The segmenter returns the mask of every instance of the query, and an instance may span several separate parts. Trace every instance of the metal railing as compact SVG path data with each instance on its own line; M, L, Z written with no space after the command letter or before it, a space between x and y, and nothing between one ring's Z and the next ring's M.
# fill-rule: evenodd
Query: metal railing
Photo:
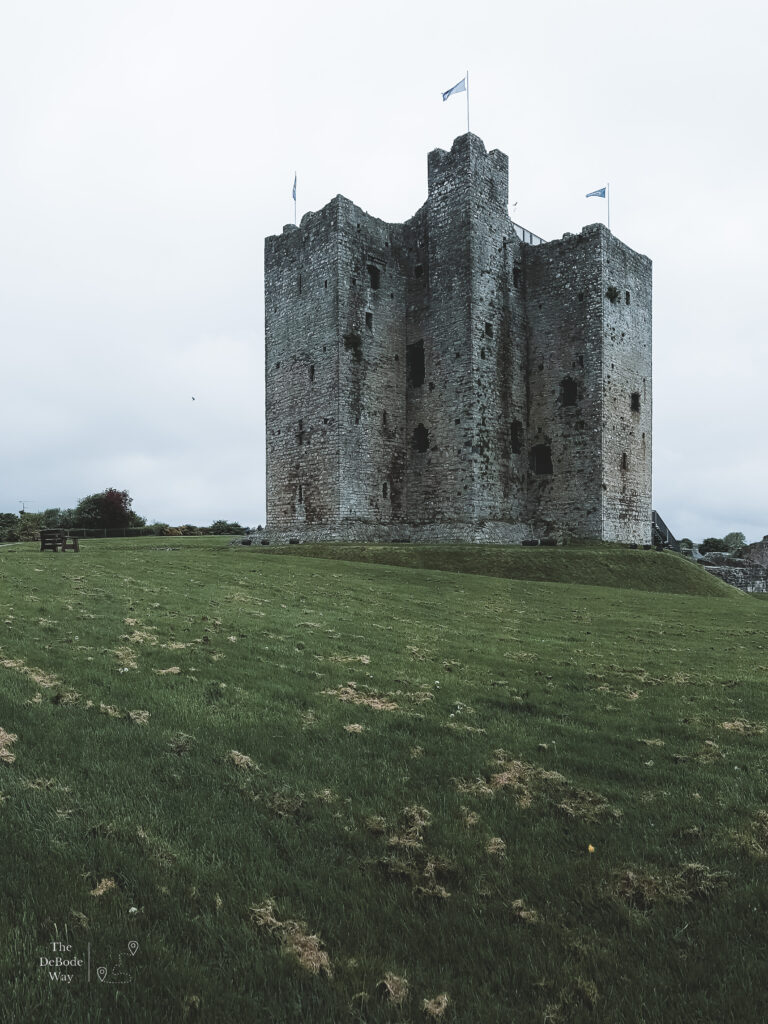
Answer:
M538 245L544 243L546 240L517 224L512 221L512 225L516 233L522 242L533 245Z
M660 544L679 552L681 546L671 533L663 520L655 510L652 510L652 531L654 543Z

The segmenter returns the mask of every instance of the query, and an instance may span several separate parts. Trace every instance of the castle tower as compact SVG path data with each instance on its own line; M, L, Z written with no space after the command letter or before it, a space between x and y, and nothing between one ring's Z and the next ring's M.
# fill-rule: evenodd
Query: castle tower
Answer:
M265 263L268 532L277 539L522 540L531 537L583 536L637 543L650 542L651 334L650 260L631 251L599 224L552 243L523 242L508 215L508 159L498 151L487 152L478 136L458 137L450 152L435 150L428 157L428 201L407 224L388 224L366 214L343 196L265 241Z

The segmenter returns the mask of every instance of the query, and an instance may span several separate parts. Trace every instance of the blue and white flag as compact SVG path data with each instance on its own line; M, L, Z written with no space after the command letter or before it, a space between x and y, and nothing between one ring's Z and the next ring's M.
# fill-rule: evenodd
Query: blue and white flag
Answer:
M297 180L297 174L295 173L294 181L293 186L292 193L292 197L294 201L296 200Z
M606 198L606 187L602 188L586 194L586 198L595 197Z
M444 102L453 94L466 91L466 79L464 78L450 89L442 93L442 98Z

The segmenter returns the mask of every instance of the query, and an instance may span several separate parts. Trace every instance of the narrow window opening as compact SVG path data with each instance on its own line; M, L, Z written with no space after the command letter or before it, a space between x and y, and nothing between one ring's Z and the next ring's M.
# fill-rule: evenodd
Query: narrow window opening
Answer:
M578 300L579 302L583 302L584 300L584 294L583 292L579 292L578 295Z
M417 264L414 268L414 277L418 278L422 277L424 272L423 265Z
M532 472L538 475L552 475L553 469L550 446L545 444L541 444L532 447L530 451L529 460L529 465Z
M326 347L324 344L323 348L323 352L326 352Z
M281 364L278 360L275 365L275 370L280 369Z
M370 281L370 288L373 290L377 290L380 286L380 269L372 264L368 264L367 269Z
M328 285L327 278L324 282L324 288L327 289Z
M514 420L510 425L510 436L511 450L513 454L520 454L522 449L523 429L522 421Z
M394 359L395 362L399 362L399 355L397 354L395 354Z
M493 327L491 323L487 322L485 324L485 335L488 337L493 337Z
M315 367L314 365L310 365L309 370L309 376L310 382L313 382L315 377Z
M455 425L460 425L461 421L460 418L455 418Z
M485 360L486 356L486 353L485 348L481 348L481 352L480 353L481 359Z
M412 446L415 451L423 453L427 451L429 447L429 434L427 428L420 422L413 432L412 441Z
M344 345L346 350L350 352L354 360L358 362L362 360L362 339L357 335L354 334L344 335Z
M357 284L356 278L353 277L351 280L351 282L353 286Z
M639 412L641 408L640 397L640 392L633 392L631 395L631 411L635 412Z
M360 419L359 415L358 414L355 418L355 425L359 425Z
M422 339L417 342L408 345L406 349L408 386L416 388L423 385L425 377L424 343Z
M301 484L299 484L298 493L298 500L299 504L303 504L303 488Z
M382 488L382 495L385 500L388 496L388 483L384 481Z
M628 456L626 452L622 453L621 467L624 472L628 469Z
M300 274L298 278L298 293L301 294L302 292L302 275Z
M576 404L578 396L578 390L576 381L570 377L566 377L561 381L560 388L560 401L563 406L572 406Z
M298 422L298 428L297 439L299 445L303 444L304 433L303 426L303 420L300 419Z
M391 292L390 294L390 298L393 299L394 299L394 292Z
M369 330L373 328L373 316L372 312L366 312L365 316L366 320L366 326Z
M384 410L382 416L383 425L387 426L387 414L386 410Z
M521 279L521 267L513 267L513 285L516 289L519 288Z
M631 299L630 293L629 291L625 291L625 301L626 305L630 305Z

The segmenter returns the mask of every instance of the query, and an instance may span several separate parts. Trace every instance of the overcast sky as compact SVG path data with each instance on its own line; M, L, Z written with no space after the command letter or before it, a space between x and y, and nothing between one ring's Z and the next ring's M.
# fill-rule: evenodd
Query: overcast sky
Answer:
M0 512L74 505L82 496L112 486L131 491L135 510L151 520L205 524L221 517L255 525L265 518L263 374L263 239L293 219L292 182L297 169L299 214L320 208L339 192L385 221L407 220L427 198L427 153L467 130L464 96L440 97L470 69L471 130L510 157L510 197L517 221L548 240L605 217L605 202L583 196L610 181L613 232L654 262L654 505L677 536L701 537L741 529L751 541L768 533L766 277L766 7L762 2L542 0L534 4L452 0L260 3L253 0L5 0L0 11L0 429Z

